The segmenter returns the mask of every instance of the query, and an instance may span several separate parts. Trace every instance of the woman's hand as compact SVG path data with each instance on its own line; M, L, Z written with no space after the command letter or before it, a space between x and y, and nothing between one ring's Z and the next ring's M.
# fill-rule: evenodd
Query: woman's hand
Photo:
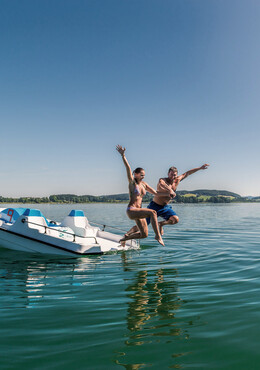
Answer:
M116 149L121 155L122 156L123 156L126 150L126 148L124 148L120 145L118 145L117 144Z
M116 148L117 151L121 154L123 162L126 168L127 174L127 175L129 182L132 182L133 180L133 176L130 165L129 164L125 156L125 154L126 148L124 148L120 145L117 145Z

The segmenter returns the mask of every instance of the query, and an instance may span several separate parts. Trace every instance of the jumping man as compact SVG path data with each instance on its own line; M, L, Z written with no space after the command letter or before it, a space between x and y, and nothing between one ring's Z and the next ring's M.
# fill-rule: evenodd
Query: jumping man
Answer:
M168 173L168 177L164 178L160 178L157 187L157 192L158 192L150 203L147 208L155 210L157 212L157 216L164 218L164 221L159 222L159 226L161 235L163 235L163 225L173 225L179 222L179 218L172 208L169 204L172 198L171 193L172 191L176 192L176 190L180 182L185 179L190 175L200 170L204 170L208 168L209 164L205 164L200 167L192 169L186 172L179 176L178 175L178 171L176 167L170 167ZM151 223L149 217L147 220L147 224ZM163 191L166 195L161 195Z

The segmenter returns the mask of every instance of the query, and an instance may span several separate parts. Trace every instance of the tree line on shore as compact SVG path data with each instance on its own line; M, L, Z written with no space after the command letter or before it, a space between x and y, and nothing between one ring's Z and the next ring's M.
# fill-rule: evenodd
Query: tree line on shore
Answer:
M125 194L105 195L101 196L85 195L80 196L73 194L63 194L51 195L48 197L18 197L20 198L4 197L0 196L0 203L20 203L24 204L29 203L68 203L99 203L103 202L108 203L127 203L129 199L129 196L126 192ZM260 197L242 197L238 194L227 191L213 190L196 190L194 191L178 191L173 202L178 203L220 203L243 202L260 202ZM150 202L154 196L148 193L143 197L143 202Z

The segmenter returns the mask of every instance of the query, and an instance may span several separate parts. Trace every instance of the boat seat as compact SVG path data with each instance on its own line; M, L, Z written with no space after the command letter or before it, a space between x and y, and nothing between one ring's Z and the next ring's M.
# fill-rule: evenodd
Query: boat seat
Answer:
M91 236L95 236L96 234L97 228L95 228L91 227L86 217L85 216L83 211L79 210L72 210L69 215L65 217L63 221L61 222L60 226L66 227L70 227L75 233L76 235L86 237Z
M7 223L11 223L11 224L15 222L21 215L23 215L26 209L27 208L5 208L7 209L2 209L0 213L0 219L6 222Z
M45 233L46 229L46 226L48 226L48 222L46 218L43 215L40 210L36 209L30 209L28 208L24 211L23 216L26 216L28 221L28 227L32 229L36 229L41 233Z
M24 211L23 215L29 217L40 217L44 218L45 222L46 222L46 226L50 227L54 226L54 224L48 221L44 215L43 215L41 211L37 209L32 209L28 208Z

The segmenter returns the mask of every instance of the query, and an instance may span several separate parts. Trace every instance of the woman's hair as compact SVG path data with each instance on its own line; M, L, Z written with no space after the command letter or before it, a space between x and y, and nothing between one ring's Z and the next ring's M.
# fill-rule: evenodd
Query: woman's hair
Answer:
M138 174L142 171L144 171L144 169L140 167L136 168L133 172L134 174Z

